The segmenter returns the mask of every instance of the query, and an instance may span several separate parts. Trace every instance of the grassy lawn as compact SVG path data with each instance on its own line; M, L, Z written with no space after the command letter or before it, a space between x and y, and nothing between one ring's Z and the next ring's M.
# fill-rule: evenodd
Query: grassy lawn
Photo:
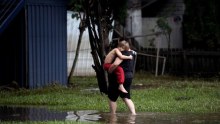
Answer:
M137 113L140 112L164 112L187 113L185 112L194 113L209 113L220 112L220 82L218 78L205 79L189 78L184 78L168 76L162 76L154 77L154 75L145 73L136 73L133 81L132 90L132 99L135 104ZM17 105L46 106L50 109L63 110L63 111L86 110L97 110L101 112L108 112L108 99L106 95L100 93L98 89L97 82L95 77L72 77L72 83L69 87L61 86L56 84L42 88L31 90L24 89L8 91L4 90L0 91L0 105ZM30 123L37 124L85 124L88 122L60 121L47 121L43 122L32 122ZM128 110L120 98L118 101L118 112L128 112ZM0 122L6 124L12 123L15 124L27 124L31 122Z
M6 120L5 122L1 122L1 124L88 124L88 122L81 122L67 121L46 121L42 122L38 121L32 122L34 121L21 122L11 121L13 122L8 121L8 123ZM94 123L96 122L92 123L93 124L100 124L98 123Z
M220 112L220 84L218 79L192 79L180 78L168 76L163 76L155 77L150 74L135 74L132 89L132 98L136 106L137 113L138 112L184 112L201 113ZM101 95L99 91L97 86L96 77L73 77L71 87L66 87L57 85L53 85L38 89L31 90L23 89L11 91L0 91L0 105L34 105L39 106L45 105L52 109L67 110L97 110L103 112L108 112L108 99L106 95ZM123 103L121 99L119 99L118 104L118 111L123 112L128 111L126 107ZM88 90L88 89L97 88L94 90Z

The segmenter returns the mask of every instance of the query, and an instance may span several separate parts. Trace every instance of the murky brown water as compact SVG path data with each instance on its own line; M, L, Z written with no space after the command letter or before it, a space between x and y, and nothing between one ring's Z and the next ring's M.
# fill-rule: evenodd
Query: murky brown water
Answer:
M183 114L167 113L157 113L143 112L139 113L138 112L136 116L133 116L127 113L117 113L116 115L112 115L108 113L101 113L97 111L93 110L75 111L66 111L68 112L49 110L45 107L13 107L3 106L1 107L0 108L0 123L4 121L51 121L55 120L68 121L72 121L93 122L100 122L112 124L166 124L220 124L220 113L213 113L199 114L187 113Z

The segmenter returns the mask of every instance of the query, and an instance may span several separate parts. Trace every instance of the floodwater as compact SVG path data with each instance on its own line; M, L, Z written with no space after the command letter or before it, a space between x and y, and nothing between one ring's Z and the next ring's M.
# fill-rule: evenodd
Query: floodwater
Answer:
M45 107L20 107L4 106L0 106L0 123L6 121L60 121L65 121L90 122L98 122L108 124L162 124L220 124L220 113L207 113L203 114L183 113L179 114L171 113L155 113L147 112L137 113L137 115L131 115L128 113L117 113L116 115L112 115L108 113L102 113L94 110L72 111L62 111L50 110Z

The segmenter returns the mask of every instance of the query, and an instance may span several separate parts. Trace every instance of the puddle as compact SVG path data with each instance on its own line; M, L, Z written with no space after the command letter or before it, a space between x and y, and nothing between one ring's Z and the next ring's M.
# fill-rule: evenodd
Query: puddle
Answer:
M220 124L220 113L193 114L191 113L180 114L168 113L153 113L147 112L139 113L135 116L133 116L127 113L117 113L116 115L112 115L108 113L101 113L97 111L93 110L73 111L64 111L66 112L60 111L50 110L45 107L17 107L5 106L1 106L0 109L0 123L4 121L55 121L53 120L60 121L67 121L88 122L98 122L102 123L119 124L135 124L133 123L140 124L208 124Z
M130 124L170 124L220 124L220 113L204 114L177 114L171 113L173 114L165 113L150 113L144 112L146 113L139 113L135 116L130 115L125 113L112 116L113 115L107 114L103 114L104 117L102 118L105 118L105 122L112 124L125 124L123 123Z
M0 120L3 121L35 121L58 120L64 120L67 115L67 112L62 112L49 110L46 108L42 107L38 108L34 107L14 107L2 106L4 107L0 107Z

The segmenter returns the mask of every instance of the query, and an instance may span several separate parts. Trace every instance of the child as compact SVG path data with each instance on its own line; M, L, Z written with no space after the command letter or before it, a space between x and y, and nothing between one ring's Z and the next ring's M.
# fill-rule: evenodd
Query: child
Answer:
M117 48L115 48L109 52L106 56L105 60L104 61L104 65L103 63L104 70L108 71L109 68L113 62L116 57L119 57L121 59L132 59L132 55L128 56L122 55L121 51L125 50L126 46L127 48L126 43L126 41L121 41L120 43L119 41ZM123 67L118 66L114 71L115 75L116 73L117 79L118 84L119 82L119 87L118 89L124 93L128 93L124 87L123 85L124 81L124 72L122 68Z

